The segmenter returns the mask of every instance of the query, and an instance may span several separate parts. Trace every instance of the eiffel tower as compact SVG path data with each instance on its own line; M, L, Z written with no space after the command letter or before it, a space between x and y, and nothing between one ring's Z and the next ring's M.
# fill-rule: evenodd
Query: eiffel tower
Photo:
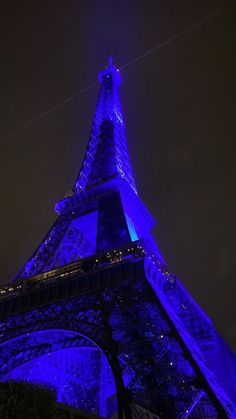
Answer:
M135 419L236 418L236 367L235 356L216 332L211 322L186 291L165 263L151 234L155 221L139 198L130 162L126 139L124 121L119 97L120 73L110 60L108 66L99 73L100 90L89 141L81 168L73 188L65 198L56 203L55 208L58 218L33 255L24 266L11 284L0 289L0 381L12 379L40 383L55 390L58 402L104 418Z

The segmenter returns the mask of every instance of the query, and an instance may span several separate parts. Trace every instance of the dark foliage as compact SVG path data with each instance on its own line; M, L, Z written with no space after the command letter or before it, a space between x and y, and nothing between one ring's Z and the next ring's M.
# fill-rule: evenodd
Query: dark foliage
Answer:
M56 415L56 401L54 392L47 389L41 386L23 382L8 381L0 383L0 419L52 419L54 415Z

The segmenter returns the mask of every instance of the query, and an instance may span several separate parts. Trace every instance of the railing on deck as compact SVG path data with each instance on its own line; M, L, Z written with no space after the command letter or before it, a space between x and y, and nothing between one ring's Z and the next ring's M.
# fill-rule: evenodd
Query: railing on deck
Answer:
M55 282L59 280L65 280L68 276L75 275L84 275L92 272L121 262L130 259L137 259L143 257L146 253L142 246L142 241L138 240L118 249L114 249L96 254L95 255L61 267L47 271L41 273L32 277L18 280L17 282L0 288L0 298L1 300L12 296L21 294L29 290L43 286L47 284Z

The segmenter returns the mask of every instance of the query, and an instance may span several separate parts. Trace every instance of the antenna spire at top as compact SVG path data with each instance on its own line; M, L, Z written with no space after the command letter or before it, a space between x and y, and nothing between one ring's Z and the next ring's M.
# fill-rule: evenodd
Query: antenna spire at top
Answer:
M114 64L112 56L110 55L108 59L108 64L104 69L99 72L98 78L100 83L103 83L104 79L105 78L110 75L113 79L114 83L116 83L118 86L121 82L121 76L118 69Z

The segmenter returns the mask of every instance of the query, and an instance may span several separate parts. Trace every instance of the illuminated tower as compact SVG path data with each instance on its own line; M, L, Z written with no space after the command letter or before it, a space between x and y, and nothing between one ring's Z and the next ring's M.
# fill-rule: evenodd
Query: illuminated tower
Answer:
M150 233L155 222L139 198L130 162L126 141L124 122L118 92L121 79L119 72L110 60L108 67L99 73L100 90L89 142L81 168L72 191L55 206L58 218L33 255L19 273L11 286L1 289L0 322L1 326L0 343L0 376L2 380L10 379L27 380L55 388L58 401L107 418L131 419L160 418L236 418L235 357L214 330L211 322L184 289L166 265Z

